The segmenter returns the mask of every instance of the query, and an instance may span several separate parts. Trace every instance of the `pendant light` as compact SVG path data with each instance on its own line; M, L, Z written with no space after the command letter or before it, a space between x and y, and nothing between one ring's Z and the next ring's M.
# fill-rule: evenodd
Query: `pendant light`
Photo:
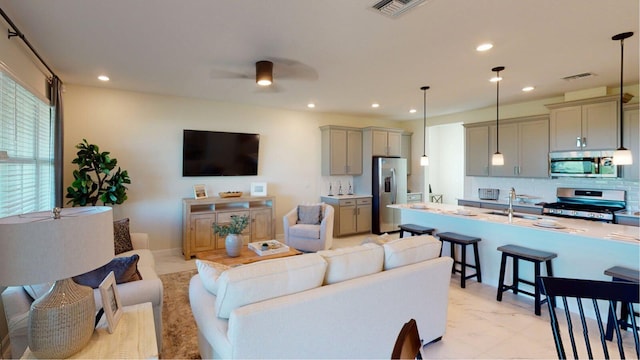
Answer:
M423 154L420 160L420 165L423 166L428 166L429 164L429 160L427 155L426 154L426 92L430 87L428 86L424 86L420 88L423 92L423 147Z
M266 61L260 61L256 62L256 83L260 86L268 86L272 84L273 80L273 62L264 60Z
M624 96L623 91L623 67L624 45L624 39L631 37L635 33L631 32L624 32L616 35L612 37L612 40L616 41L620 40L621 55L620 62L620 98L619 103L620 109L619 113L620 131L620 147L614 152L613 161L614 165L631 165L633 162L631 150L626 149L623 145L623 126L624 122L623 111L623 100Z
M504 156L499 151L499 84L501 80L499 73L505 69L504 65L492 68L492 71L496 72L496 77L494 78L496 83L496 90L497 88L496 95L496 152L492 156L491 164L494 166L500 166L504 165Z

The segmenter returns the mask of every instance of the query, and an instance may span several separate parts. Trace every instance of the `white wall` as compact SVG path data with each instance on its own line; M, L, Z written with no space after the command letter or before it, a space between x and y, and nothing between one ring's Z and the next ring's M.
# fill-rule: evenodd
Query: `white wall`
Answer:
M428 172L428 183L430 183L434 194L443 194L443 203L453 204L457 204L457 199L462 197L464 193L464 131L461 123L453 123L455 124L438 125L430 127L428 132L429 138L429 154L430 162Z
M67 85L64 96L65 130L64 178L65 188L72 182L73 160L77 155L74 146L84 139L100 147L101 151L109 151L123 169L127 169L132 180L126 203L114 207L114 218L130 217L133 231L149 232L153 249L182 248L182 198L193 197L193 184L205 184L211 197L219 192L235 190L249 193L251 182L267 182L268 195L276 197L276 234L282 234L282 215L299 203L319 201L319 196L328 192L328 181L349 181L349 177L321 177L320 126L329 124L359 127L378 126L401 128L401 122L377 121L363 118L321 114L312 111L297 112L194 99L71 85ZM258 176L228 177L182 177L182 129L260 133L260 144Z

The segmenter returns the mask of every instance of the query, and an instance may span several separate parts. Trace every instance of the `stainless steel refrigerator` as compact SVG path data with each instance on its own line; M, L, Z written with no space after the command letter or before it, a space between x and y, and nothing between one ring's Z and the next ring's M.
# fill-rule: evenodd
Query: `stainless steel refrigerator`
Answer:
M407 160L404 158L390 157L373 157L372 182L373 207L372 212L372 232L376 234L380 234L399 230L397 225L400 225L400 210L396 209L388 208L387 205L394 204L402 204L406 203L407 197Z

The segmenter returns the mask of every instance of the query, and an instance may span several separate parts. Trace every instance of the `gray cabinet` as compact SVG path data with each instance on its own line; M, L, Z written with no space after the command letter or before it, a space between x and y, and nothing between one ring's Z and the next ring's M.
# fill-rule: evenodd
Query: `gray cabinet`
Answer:
M412 133L410 132L404 132L402 133L401 148L401 157L407 159L407 175L411 174L412 165L411 146L411 141Z
M616 148L618 131L618 95L545 105L550 109L550 151L603 150L608 150Z
M624 127L623 136L624 141L623 145L632 152L633 164L621 166L622 170L623 178L630 180L638 180L640 177L640 143L639 139L640 135L640 116L639 105L637 104L626 105L624 111Z
M370 127L363 129L363 133L364 139L363 143L367 151L370 149L371 156L402 156L402 130L393 129L375 128Z
M321 154L322 160L321 167L322 175L360 175L362 172L362 133L360 129L343 127L328 126L324 126L320 128L322 132L321 145Z
M323 201L334 208L334 236L337 237L367 232L371 232L372 208L372 201L371 197L351 197L347 198L329 197L321 197Z
M543 178L548 177L549 125L548 115L507 119L500 122L500 151L504 156L504 166L490 166L489 172L491 176L502 177L512 177ZM490 155L496 151L496 128L494 124L490 128Z
M465 125L465 174L468 176L489 176L489 126L486 122L482 124L473 124Z

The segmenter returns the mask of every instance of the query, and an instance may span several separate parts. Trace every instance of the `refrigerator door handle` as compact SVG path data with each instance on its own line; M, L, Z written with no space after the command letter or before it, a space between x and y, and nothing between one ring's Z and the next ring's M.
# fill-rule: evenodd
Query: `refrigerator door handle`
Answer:
M391 183L392 181L391 188L391 204L395 204L397 201L397 183L395 167L390 169L391 175Z

